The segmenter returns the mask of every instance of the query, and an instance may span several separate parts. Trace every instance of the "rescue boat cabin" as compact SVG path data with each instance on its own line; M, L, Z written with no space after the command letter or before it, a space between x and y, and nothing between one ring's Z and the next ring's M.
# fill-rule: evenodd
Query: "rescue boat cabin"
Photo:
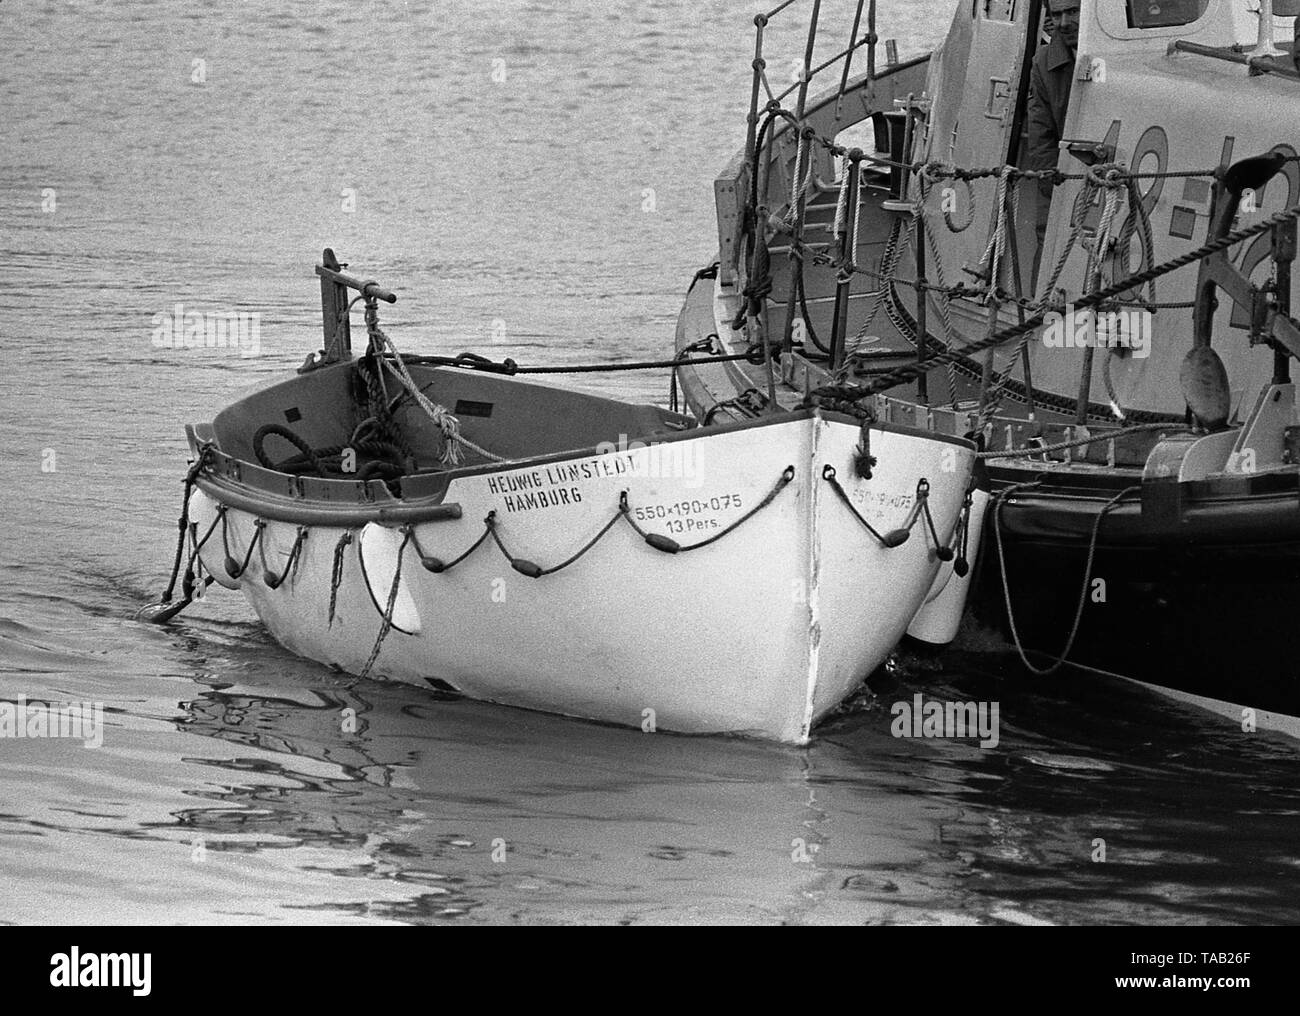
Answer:
M745 228L748 194L754 189L770 255L771 286L762 326L770 342L783 336L832 368L847 360L863 376L889 369L917 351L957 347L1022 318L1032 303L1060 303L1196 249L1209 239L1224 167L1274 151L1290 158L1275 175L1242 197L1231 225L1247 224L1300 202L1300 102L1291 41L1300 0L1273 0L1271 18L1246 0L1080 0L1076 43L1056 145L1054 188L1040 177L908 173L877 160L964 170L1032 169L1036 144L1034 62L1050 46L1062 0L961 0L944 43L929 56L899 63L891 44L877 65L874 38L854 33L845 55L869 43L869 69L821 92L810 82L828 68L811 60L799 88L797 116L776 123L766 140L751 117L750 143L716 181L721 251L720 295L738 298L756 268ZM1119 307L1148 331L1099 350L1035 339L1014 359L1001 349L993 366L958 362L955 378L933 370L905 396L938 405L974 398L991 368L1010 413L1070 416L1081 397L1092 416L1113 422L1138 415L1180 417L1186 408L1177 373L1193 341L1193 306L1198 270L1194 265L1124 295ZM1244 415L1263 385L1276 378L1277 361L1252 325L1251 307L1223 298L1213 316L1214 347L1226 365L1234 408ZM1228 251L1233 264L1257 286L1267 288L1274 269L1274 238L1265 233ZM849 159L807 139L810 134L865 149L857 180L860 219L845 216L842 192ZM843 274L835 252L849 243L856 269L841 322L834 321ZM1138 177L1106 187L1087 177L1100 166ZM983 296L945 293L959 283ZM993 272L1002 297L988 298ZM1295 303L1289 285L1282 306Z

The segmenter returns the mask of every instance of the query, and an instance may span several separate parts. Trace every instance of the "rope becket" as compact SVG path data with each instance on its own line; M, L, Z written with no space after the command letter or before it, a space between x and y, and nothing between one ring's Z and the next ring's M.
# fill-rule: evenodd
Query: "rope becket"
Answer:
M337 594L342 581L345 559L346 547L353 543L354 535L352 530L347 530L341 536L334 549L332 565L327 627L332 627L336 612Z
M862 418L859 440L854 450L854 464L857 475L862 479L868 480L872 478L872 470L878 463L877 458L871 454L870 441L871 424L875 422L874 414L870 414Z

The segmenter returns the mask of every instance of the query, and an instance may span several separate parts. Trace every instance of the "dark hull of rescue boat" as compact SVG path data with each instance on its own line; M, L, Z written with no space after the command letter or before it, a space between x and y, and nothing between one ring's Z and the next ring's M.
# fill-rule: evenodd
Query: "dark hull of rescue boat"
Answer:
M1183 484L1183 504L1172 489L1135 493L1102 519L1076 638L1067 657L1070 662L1205 699L1300 717L1300 678L1291 664L1299 639L1296 621L1300 611L1300 501L1295 478L1260 476L1231 493L1198 484ZM1006 607L1009 601L1019 640L1036 666L1043 667L1063 653L1078 611L1093 528L1105 503L1126 485L1118 480L1083 497L1077 488L1054 493L1048 488L1012 496L1001 509L1000 527L990 512L973 603L976 618L1014 641Z

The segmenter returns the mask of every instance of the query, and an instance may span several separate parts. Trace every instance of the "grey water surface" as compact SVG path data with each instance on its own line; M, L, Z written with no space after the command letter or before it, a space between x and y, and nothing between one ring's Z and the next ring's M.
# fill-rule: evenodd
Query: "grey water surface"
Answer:
M69 738L0 737L0 921L16 923L401 922L468 923L1293 923L1300 918L1298 746L1097 678L1029 680L976 656L912 657L822 728L807 750L733 738L656 735L480 704L422 689L359 680L293 656L273 642L240 596L217 588L167 629L131 619L161 588L170 559L186 455L182 424L207 419L246 387L283 376L321 343L318 286L311 270L323 247L402 294L383 321L402 349L568 363L665 356L687 282L715 253L712 178L744 141L754 3L440 0L436 3L64 2L4 2L0 97L0 702L103 703L102 745ZM1001 703L999 745L892 737L891 703L926 696ZM153 323L180 303L187 310L260 313L259 354L155 346ZM882 2L882 33L913 55L942 38L951 4ZM582 376L583 388L663 402L667 377L655 373ZM806 7L770 28L773 49L797 53ZM845 26L851 3L823 4Z

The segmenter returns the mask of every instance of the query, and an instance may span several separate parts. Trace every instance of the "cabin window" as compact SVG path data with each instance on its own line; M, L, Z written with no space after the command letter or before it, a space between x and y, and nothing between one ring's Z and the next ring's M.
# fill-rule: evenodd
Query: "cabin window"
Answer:
M1015 18L1015 10L1016 4L1015 0L980 0L980 5L985 20L1005 22L1013 22Z
M1189 24L1199 19L1205 12L1211 0L1127 0L1128 24L1130 28L1150 28L1179 26Z

